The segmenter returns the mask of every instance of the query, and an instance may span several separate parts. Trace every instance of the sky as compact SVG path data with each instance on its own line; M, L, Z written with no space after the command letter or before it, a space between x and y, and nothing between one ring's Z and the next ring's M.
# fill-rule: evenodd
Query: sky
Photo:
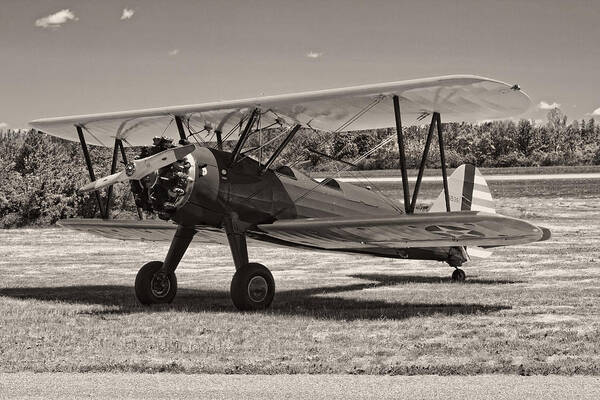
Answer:
M28 121L39 118L215 101L461 73L480 75L519 85L532 99L534 106L521 117L544 120L548 109L559 106L570 119L600 118L600 0L508 0L320 1L300 0L228 1L174 0L166 1L0 0L0 128L26 128Z

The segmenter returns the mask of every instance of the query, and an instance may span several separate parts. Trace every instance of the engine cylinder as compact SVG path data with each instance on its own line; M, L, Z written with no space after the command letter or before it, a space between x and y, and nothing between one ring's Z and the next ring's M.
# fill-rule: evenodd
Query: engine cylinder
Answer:
M132 181L131 186L137 206L148 212L155 212L160 219L169 220L174 214L188 199L193 189L195 173L195 163L192 155L188 154L184 158L158 170L138 181ZM167 138L155 138L153 146L142 149L140 157L145 157L173 147L172 140Z

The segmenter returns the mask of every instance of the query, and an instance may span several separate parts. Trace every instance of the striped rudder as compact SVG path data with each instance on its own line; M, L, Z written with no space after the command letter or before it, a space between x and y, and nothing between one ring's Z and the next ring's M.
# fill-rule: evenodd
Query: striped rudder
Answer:
M469 164L463 164L457 168L454 172L448 179L448 185L451 211L480 211L488 213L495 213L495 205L489 188L485 179L478 169L474 166ZM430 211L435 212L446 212L444 192L442 191L431 207Z
M463 164L457 168L454 172L448 179L450 206L450 211L479 211L489 213L495 213L495 205L489 188L485 179L478 169L474 166L469 164ZM478 247L463 248L470 257L485 258L489 257L493 253L489 250ZM446 208L444 192L442 191L430 209L431 212L445 212Z

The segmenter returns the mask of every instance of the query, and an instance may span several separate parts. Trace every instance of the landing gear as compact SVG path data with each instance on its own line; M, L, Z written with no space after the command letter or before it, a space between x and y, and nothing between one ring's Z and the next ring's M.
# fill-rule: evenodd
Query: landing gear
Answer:
M174 299L177 289L177 282L175 274L175 270L193 238L195 231L192 227L178 226L177 230L172 241L164 262L157 261L153 261L146 264L140 269L136 277L135 286L135 293L138 300L141 304L145 305L170 303Z
M466 247L460 246L462 247L454 247L450 248L448 257L446 261L450 266L455 268L452 274L451 278L453 282L464 282L466 278L464 271L460 268L464 262L470 260L466 251Z
M466 274L465 273L462 269L458 268L457 268L453 271L452 276L452 281L455 282L464 282L466 278Z
M234 306L241 311L255 311L267 309L273 301L275 290L275 283L271 273L264 265L257 263L249 263L246 238L243 226L238 219L236 214L232 214L230 217L225 219L224 225L236 270L231 283L230 293Z
M275 290L275 283L271 273L264 265L257 263L250 263L237 269L231 283L231 298L236 308L242 311L252 311L263 310L269 307L274 298Z
M153 261L144 265L139 271L136 277L135 284L135 294L139 302L144 305L171 303L175 296L177 291L177 280L174 272L167 273L162 270L163 262L159 261Z

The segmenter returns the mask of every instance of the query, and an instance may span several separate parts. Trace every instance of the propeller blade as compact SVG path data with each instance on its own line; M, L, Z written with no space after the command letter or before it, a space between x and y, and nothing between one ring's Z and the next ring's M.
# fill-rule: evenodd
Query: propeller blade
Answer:
M126 173L129 180L138 180L161 168L165 167L175 162L175 161L183 159L186 155L190 154L195 148L195 144L189 144L184 146L168 149L154 155L139 160L135 160L127 166Z
M189 154L194 151L196 145L192 144L168 149L154 155L141 159L132 161L127 165L125 170L102 178L83 186L79 191L84 192L94 191L116 183L123 182L129 180L139 180L155 171L167 166L178 160L182 159Z
M123 170L117 173L101 178L95 181L89 183L78 190L83 193L98 190L104 187L128 180L128 178Z

